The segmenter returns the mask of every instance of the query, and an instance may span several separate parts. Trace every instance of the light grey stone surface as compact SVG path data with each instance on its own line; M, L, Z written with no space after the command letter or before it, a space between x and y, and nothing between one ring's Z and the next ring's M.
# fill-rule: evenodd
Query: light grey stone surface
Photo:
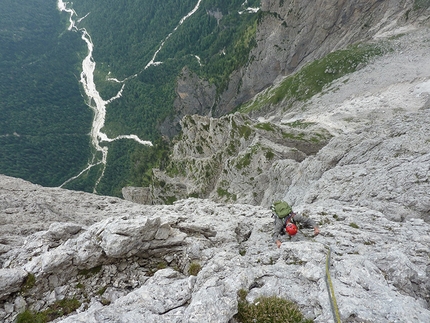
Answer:
M20 268L13 268L9 269L0 269L0 300L6 296L10 294L19 290L24 281L27 276L27 272Z
M330 271L341 317L372 322L424 322L430 320L429 301L429 282L430 225L422 219L409 218L401 222L393 221L383 213L368 207L332 200L318 200L311 204L304 203L296 206L296 210L311 217L319 223L322 234L312 238L312 230L304 229L291 240L285 240L280 249L276 248L271 237L273 220L269 209L245 204L218 204L208 200L188 199L179 201L171 206L156 206L134 205L141 210L126 218L114 217L96 223L54 247L35 253L34 249L18 245L10 252L2 255L4 270L16 270L32 273L36 276L36 285L28 292L6 296L3 306L4 322L11 322L24 301L30 309L42 310L57 300L76 297L83 305L79 312L56 322L133 322L146 318L150 322L230 322L237 310L237 292L242 289L249 291L248 300L253 301L256 297L274 295L290 299L297 303L304 314L318 322L328 322L333 319L325 279L328 248L332 250ZM36 242L51 237L48 230L30 235L26 239L36 246ZM190 276L187 271L193 261L202 267L196 276ZM130 204L125 201L114 204L119 210ZM158 239L154 238L160 230L164 233ZM63 190L65 197L72 192ZM113 239L120 233L121 239Z

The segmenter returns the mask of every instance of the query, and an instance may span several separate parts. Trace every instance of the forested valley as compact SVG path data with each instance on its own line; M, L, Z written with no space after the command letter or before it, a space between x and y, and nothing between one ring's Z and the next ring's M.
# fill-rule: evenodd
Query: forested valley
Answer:
M0 173L23 178L39 184L50 186L60 185L64 180L78 172L86 163L89 150L88 135L91 125L91 111L85 106L78 83L80 56L85 47L77 33L68 33L64 26L66 22L59 14L55 1L36 0L29 2L4 0L0 14L0 145Z
M259 7L259 1L202 0L198 10L175 30L179 23L197 4L197 0L105 0L102 5L94 0L75 0L72 6L80 20L78 28L86 28L94 45L93 58L96 63L95 80L99 92L105 101L116 95L123 85L122 96L108 104L104 132L111 138L125 134L134 134L144 140L151 140L155 146L149 147L124 139L102 144L109 147L107 167L97 189L100 194L121 196L121 187L128 185L142 186L149 184L152 167L163 167L167 162L171 139L162 138L159 128L161 123L174 112L175 88L177 78L184 66L217 87L219 94L227 86L230 73L247 63L250 49L255 45L255 33L260 13L238 13L249 7ZM67 30L69 18L66 13L57 11L55 0L46 1L38 0L26 3L5 0L0 21L0 75L0 92L2 99L0 106L0 173L23 178L47 186L58 186L84 169L93 152L88 134L91 128L92 112L86 104L85 95L79 83L82 60L86 54L85 44L78 33ZM100 174L101 167L96 167L64 185L68 188L93 192L96 179ZM162 64L147 65L159 48L155 61ZM122 82L112 82L112 78Z

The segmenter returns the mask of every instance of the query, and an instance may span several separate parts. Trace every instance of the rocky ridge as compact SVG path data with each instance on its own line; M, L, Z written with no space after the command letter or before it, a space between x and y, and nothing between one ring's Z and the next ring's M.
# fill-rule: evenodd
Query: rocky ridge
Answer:
M269 209L242 204L218 204L210 201L191 198L179 201L171 206L149 206L120 201L110 204L108 212L96 207L86 216L79 215L75 222L46 222L41 230L25 237L22 244L12 244L9 251L0 255L2 265L0 291L1 299L0 316L3 322L12 322L18 313L27 308L40 312L61 299L78 299L81 306L67 318L58 318L55 322L231 322L237 310L238 290L247 290L249 302L261 295L275 295L290 299L297 303L304 314L318 322L329 322L333 320L325 277L328 249L332 250L330 270L340 314L344 322L427 322L430 318L429 253L430 225L421 219L411 218L400 223L390 220L379 211L338 201L318 200L311 204L296 205L296 210L316 220L322 229L318 237L311 237L312 231L305 229L277 249L271 238L273 220ZM46 206L57 207L59 199L49 201L52 192L62 197L65 209L76 192L58 189L46 189L18 180L22 189L17 193L3 188L1 196L18 199L23 195L45 201ZM17 213L33 212L35 222L48 211L23 206ZM84 193L82 199L95 205L103 203L104 197ZM30 273L36 279L32 286L24 288L24 282ZM82 224L94 217L105 217L93 225ZM197 263L201 271L190 276L189 269ZM20 234L21 224L16 222L11 233ZM13 215L4 212L2 207L2 216L13 222ZM15 181L1 175L0 183Z
M328 142L331 137L330 133L317 125L310 126L306 129L298 129L290 125L277 125L265 122L256 122L245 115L237 113L217 119L195 115L184 117L181 123L183 129L181 139L175 144L171 158L171 162L166 171L153 170L153 182L149 190L142 192L141 199L146 199L150 203L160 204L169 203L173 200L191 197L207 198L221 202L236 202L258 205L263 201L265 191L275 183L267 177L272 165L282 160L289 160L293 163L299 163L307 157L316 153ZM138 192L133 198L128 192L136 188L123 188L123 195L137 202Z

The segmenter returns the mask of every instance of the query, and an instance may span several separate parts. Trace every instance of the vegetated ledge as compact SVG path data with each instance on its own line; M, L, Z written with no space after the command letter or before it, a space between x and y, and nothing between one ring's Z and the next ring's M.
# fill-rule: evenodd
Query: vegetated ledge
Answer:
M289 110L295 101L304 102L316 94L322 92L326 86L335 80L348 74L354 72L368 64L373 58L382 55L390 50L384 42L380 43L362 43L348 46L346 49L336 51L328 54L323 58L307 64L294 74L288 76L278 84L271 87L259 94L252 100L238 107L238 111L252 115L260 115L259 110L264 110L265 114L269 110L273 110L272 106L281 106L284 111Z

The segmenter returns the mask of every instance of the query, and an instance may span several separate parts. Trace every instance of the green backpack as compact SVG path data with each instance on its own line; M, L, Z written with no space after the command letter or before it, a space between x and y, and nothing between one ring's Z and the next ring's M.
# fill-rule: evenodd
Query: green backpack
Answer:
M286 217L292 212L292 208L287 202L283 201L276 201L272 204L271 208L273 213L277 215L278 217L282 219Z

